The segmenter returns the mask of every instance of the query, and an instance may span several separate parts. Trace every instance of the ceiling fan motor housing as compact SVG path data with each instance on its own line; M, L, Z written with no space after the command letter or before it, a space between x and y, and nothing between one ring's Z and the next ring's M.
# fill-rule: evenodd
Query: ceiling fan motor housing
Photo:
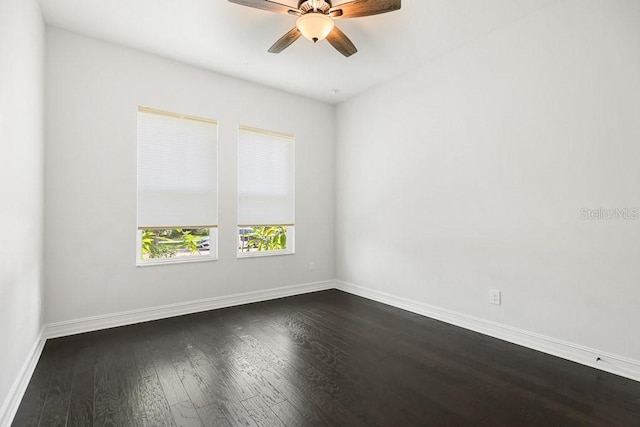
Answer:
M311 12L319 12L324 14L328 13L331 7L331 3L329 1L321 0L304 0L299 3L298 9L304 14Z

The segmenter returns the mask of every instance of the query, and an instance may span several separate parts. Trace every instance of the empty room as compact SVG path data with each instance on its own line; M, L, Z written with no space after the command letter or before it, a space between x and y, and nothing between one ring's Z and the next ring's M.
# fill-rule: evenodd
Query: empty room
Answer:
M0 219L4 225L0 250L0 426L640 426L640 0L0 0Z

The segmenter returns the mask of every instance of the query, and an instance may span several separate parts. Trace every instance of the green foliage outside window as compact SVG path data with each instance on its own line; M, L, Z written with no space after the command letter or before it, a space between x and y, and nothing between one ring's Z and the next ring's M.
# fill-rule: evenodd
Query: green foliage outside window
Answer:
M286 249L287 243L287 227L283 226L255 226L257 227L252 227L253 231L249 233L245 234L246 238L246 251L265 251L282 250Z
M209 237L209 228L202 229L146 229L142 230L141 250L143 259L162 258L167 258L181 255L197 254L209 249L200 248L202 240Z

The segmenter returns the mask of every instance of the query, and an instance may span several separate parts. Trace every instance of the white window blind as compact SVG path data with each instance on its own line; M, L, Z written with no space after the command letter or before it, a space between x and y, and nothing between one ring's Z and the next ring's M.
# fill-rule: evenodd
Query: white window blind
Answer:
M218 222L217 205L217 123L211 120L163 112L140 107L138 113L138 228L215 228Z
M239 130L238 143L238 226L294 225L295 201L294 195L295 185L295 142L293 136L240 126Z

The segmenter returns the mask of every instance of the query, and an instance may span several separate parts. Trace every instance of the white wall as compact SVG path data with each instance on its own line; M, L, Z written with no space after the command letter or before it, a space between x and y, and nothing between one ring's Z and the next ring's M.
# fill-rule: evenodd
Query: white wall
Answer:
M330 279L334 278L334 146L333 107L313 101L52 28L48 28L46 62L46 120L47 142L45 225L46 323L70 320L99 315ZM219 120L219 261L135 268L136 248L136 113L139 105ZM239 124L290 133L296 135L296 255L236 260L236 129ZM315 261L316 271L308 271L309 261Z
M41 326L43 190L42 177L43 139L42 135L44 28L36 0L0 0L0 221L2 225L0 251L0 397L0 425L10 391L38 339Z
M640 220L582 221L581 208L640 208L640 2L633 0L569 0L540 11L419 69L343 104L337 109L336 269L339 280L634 359L640 361ZM503 291L503 306L489 305L487 292L493 288Z

